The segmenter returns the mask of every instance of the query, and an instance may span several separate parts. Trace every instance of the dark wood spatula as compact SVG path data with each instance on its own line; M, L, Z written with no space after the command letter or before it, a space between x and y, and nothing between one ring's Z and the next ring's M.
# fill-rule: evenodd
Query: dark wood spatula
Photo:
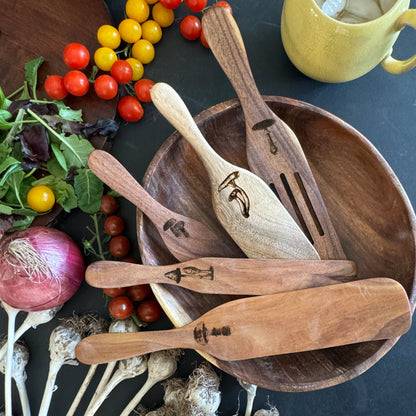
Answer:
M238 27L231 13L220 7L212 7L204 15L202 19L203 32L214 55L235 89L241 103L246 123L246 150L250 169L276 190L279 197L285 207L297 221L311 241L322 259L342 259L346 258L303 150L295 134L265 103L254 81L242 37Z
M88 160L88 165L95 175L111 188L131 202L147 216L157 229L168 249L180 261L184 261L205 256L207 252L216 257L243 257L244 255L231 239L227 240L221 239L201 222L170 210L162 205L146 192L143 188L117 159L107 152L100 150L95 150L90 153Z
M344 260L290 260L284 259L270 260L226 258L201 258L181 263L161 266L154 266L113 261L98 261L88 266L85 277L87 282L92 286L102 288L126 287L140 284L153 283L171 284L202 293L244 295L262 295L296 290L350 281L356 274L355 262Z
M229 302L215 308L188 325L170 330L141 332L128 334L106 334L94 335L83 339L76 347L76 356L82 362L88 364L99 364L165 349L174 348L194 349L214 356L222 360L230 361L312 350L366 341L396 337L409 330L411 323L411 310L405 290L396 280L385 278L374 278L364 280L291 292L245 298Z

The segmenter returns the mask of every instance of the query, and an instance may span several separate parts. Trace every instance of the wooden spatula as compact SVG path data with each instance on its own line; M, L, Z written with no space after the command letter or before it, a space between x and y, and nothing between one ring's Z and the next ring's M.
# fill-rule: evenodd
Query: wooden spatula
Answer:
M181 98L172 87L164 83L157 83L152 87L151 92L152 101L159 110L193 147L205 166L209 177L214 212L222 225L247 256L251 258L286 258L315 259L319 258L317 252L302 231L265 182L251 172L226 161L217 154L206 141Z
M172 211L162 205L147 193L144 189L123 166L120 162L107 152L100 150L95 150L90 153L88 160L88 165L95 175L111 188L131 202L147 216L157 229L170 252L180 261L184 261L205 256L207 252L216 257L240 257L245 256L231 240L220 239L203 223Z
M204 15L202 19L203 32L214 55L232 84L240 100L246 123L246 151L250 169L276 190L279 197L285 207L297 221L313 243L321 258L328 259L345 259L345 255L307 160L298 139L290 127L273 113L263 99L256 85L253 77L240 31L231 13L220 7L212 7Z
M298 290L313 287L333 284L350 281L356 274L355 262L344 260L289 260L285 259L271 260L224 258L201 258L186 262L162 266L153 266L113 261L100 261L93 263L87 267L85 279L92 286L102 288L124 287L149 283L158 283L175 285L201 293L246 295L261 295Z
M87 364L98 364L164 349L177 348L195 349L213 355L219 359L231 361L312 350L366 341L396 337L409 330L411 322L411 311L407 296L402 286L396 280L385 278L374 278L365 280L291 292L246 298L232 301L215 308L188 325L176 329L125 334L107 334L95 335L84 339L76 346L76 355L79 360Z

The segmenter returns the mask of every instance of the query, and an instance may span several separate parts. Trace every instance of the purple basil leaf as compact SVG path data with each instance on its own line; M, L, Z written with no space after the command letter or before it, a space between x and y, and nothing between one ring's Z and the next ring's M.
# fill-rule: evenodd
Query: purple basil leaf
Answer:
M56 104L52 103L34 103L27 100L17 100L12 102L8 108L8 110L14 118L20 109L26 109L30 108L33 111L39 115L54 115L59 113L59 110Z
M92 124L87 123L82 131L83 135L90 141L94 136L99 135L107 137L111 139L115 137L119 127L119 124L115 120L111 119L101 119L96 122Z
M57 131L59 128L62 133L75 134L79 135L81 133L83 126L81 123L74 121L64 119L59 116L51 115L46 115L42 117L48 124L52 128Z
M50 159L49 144L45 127L40 125L35 125L24 129L22 133L18 136L21 142L22 146L22 152L32 161L40 163L40 164L46 162Z

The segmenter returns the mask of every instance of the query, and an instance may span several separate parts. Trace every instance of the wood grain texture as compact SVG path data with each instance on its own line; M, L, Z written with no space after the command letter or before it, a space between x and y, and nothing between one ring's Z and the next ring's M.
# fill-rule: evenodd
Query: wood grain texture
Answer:
M154 266L113 261L98 261L88 266L85 275L86 281L92 286L102 288L126 287L141 284L157 283L174 285L201 293L213 294L260 295L298 290L350 281L356 276L356 268L354 262L343 260L270 260L227 258L212 258L197 259L186 262L162 266Z
M195 123L184 102L172 87L164 83L156 83L151 90L152 101L159 110L193 147L207 169L210 185L213 209L219 221L242 250L250 258L280 258L319 259L318 254L302 231L267 184L251 172L228 162L219 156L206 141Z
M415 282L415 216L408 198L396 176L382 156L367 139L354 128L328 112L304 102L273 96L263 96L266 102L274 112L292 128L300 142L310 165L348 259L356 261L358 277L392 276L405 287L413 309L416 301ZM314 351L241 361L228 362L205 356L214 364L229 374L265 388L282 391L310 391L336 385L360 375L384 356L399 339L376 341ZM219 224L213 211L209 193L200 191L209 187L206 170L192 148L176 131L166 140L153 159L143 179L143 187L162 204L185 215L198 218L205 223L214 226ZM248 168L245 147L245 120L238 99L219 104L197 115L195 119L204 136L216 152L231 163ZM236 298L228 295L207 295L168 285L152 285L155 294L175 326L185 325L216 306ZM166 248L153 225L138 210L137 215L139 247L144 264L173 264L175 260Z
M374 278L359 281L291 292L240 299L218 306L188 325L171 330L144 332L129 334L102 334L86 338L77 345L76 354L78 359L87 364L99 364L170 348L195 349L226 361L243 360L279 354L286 354L386 338L396 337L408 331L411 324L411 311L406 292L398 282L387 278Z
M246 122L246 150L250 169L267 183L274 186L281 201L307 235L321 257L325 259L346 259L345 254L307 160L298 139L292 129L271 111L264 101L254 81L242 37L236 22L231 14L221 7L217 8L213 7L205 13L202 20L203 30L211 49L233 86L240 100Z
M102 150L95 150L89 154L88 165L95 175L111 188L130 201L146 215L155 225L164 242L172 254L179 260L183 261L199 257L208 251L217 257L230 256L238 257L242 255L241 250L229 239L219 239L216 234L201 222L172 211L162 205L149 195L127 170L112 155Z

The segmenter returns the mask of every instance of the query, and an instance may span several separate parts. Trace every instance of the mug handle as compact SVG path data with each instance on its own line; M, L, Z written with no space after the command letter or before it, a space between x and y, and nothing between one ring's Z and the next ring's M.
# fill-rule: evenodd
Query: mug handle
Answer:
M410 70L416 66L416 55L414 55L410 58L406 60L397 60L391 56L391 54L381 61L381 66L387 71L393 74L401 74L406 72ZM416 29L416 9L409 9L400 16L396 22L396 30L401 31L407 24L415 29Z

